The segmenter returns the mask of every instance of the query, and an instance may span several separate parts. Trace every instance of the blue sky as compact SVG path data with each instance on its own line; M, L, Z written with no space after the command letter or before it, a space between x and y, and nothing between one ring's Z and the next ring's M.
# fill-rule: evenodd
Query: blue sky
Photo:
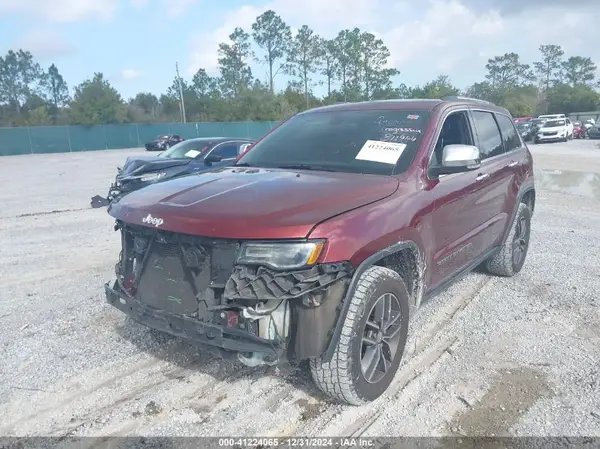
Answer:
M539 44L559 44L570 54L590 56L600 65L600 47L595 31L600 15L600 9L591 1L579 2L577 9L562 1L471 0L232 0L213 2L206 0L0 0L0 51L3 55L10 48L23 48L31 51L44 68L55 63L71 87L97 71L102 72L126 98L140 91L163 93L173 81L176 60L183 76L189 79L200 66L215 74L218 43L224 41L236 25L248 30L255 17L267 9L274 9L294 29L306 24L325 37L333 37L340 29L358 27L380 36L393 53L389 63L401 71L398 83L422 84L442 73L447 73L460 88L484 78L486 61L489 57L511 51L519 52L525 62L535 61ZM265 78L265 67L253 64L254 76ZM285 88L286 78L281 76L276 79L276 87Z

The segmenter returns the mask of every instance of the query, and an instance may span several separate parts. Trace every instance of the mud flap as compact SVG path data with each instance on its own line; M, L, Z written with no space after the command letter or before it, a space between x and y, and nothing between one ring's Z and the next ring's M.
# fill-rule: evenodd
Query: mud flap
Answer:
M90 204L92 208L97 208L106 207L110 204L109 200L98 195L97 195L93 197L92 196Z

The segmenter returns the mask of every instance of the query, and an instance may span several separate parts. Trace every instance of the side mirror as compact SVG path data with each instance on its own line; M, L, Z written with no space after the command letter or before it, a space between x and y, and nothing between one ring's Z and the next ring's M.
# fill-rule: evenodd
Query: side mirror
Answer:
M464 172L479 169L481 164L480 151L476 146L457 144L459 145L448 145L443 148L443 152L441 164L437 174L450 174Z
M218 162L222 161L223 157L217 155L213 155L211 154L207 156L206 156L204 160L204 161L207 165Z

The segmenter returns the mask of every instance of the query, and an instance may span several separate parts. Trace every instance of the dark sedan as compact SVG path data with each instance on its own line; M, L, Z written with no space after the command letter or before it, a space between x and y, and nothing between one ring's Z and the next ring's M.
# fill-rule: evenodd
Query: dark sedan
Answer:
M145 144L145 149L148 151L163 151L185 140L177 134L173 134L171 135L160 135L155 137L155 139Z
M140 189L153 183L233 164L239 154L243 153L254 141L249 139L220 137L212 138L198 138L186 140L177 144L156 156L135 156L127 158L123 167L119 168L114 182L110 187L107 199L97 196L92 198L91 207L102 207L132 191Z

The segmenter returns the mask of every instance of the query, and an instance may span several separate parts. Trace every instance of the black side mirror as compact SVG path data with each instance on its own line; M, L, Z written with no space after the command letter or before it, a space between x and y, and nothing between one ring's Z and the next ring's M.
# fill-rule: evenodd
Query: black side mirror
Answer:
M211 165L210 164L222 161L223 157L222 156L214 155L213 156L212 154L205 157L204 161L207 165Z

